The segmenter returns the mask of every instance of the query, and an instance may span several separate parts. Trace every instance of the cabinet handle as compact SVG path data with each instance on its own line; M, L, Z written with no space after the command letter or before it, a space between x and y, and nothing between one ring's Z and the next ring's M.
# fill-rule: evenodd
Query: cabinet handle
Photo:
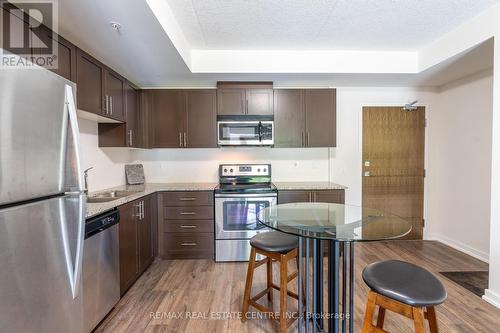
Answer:
M181 212L180 215L196 215L196 213L194 212Z
M195 225L182 225L179 227L187 229L193 229L198 227Z
M144 201L141 201L141 220L144 219Z
M132 146L133 146L133 137L132 130L129 130L129 145Z
M187 147L187 136L186 132L182 133L184 134L184 147Z
M107 94L105 97L105 114L109 114L109 97Z
M138 212L138 214L134 214L134 216L139 218L140 221L142 215L141 212L141 204L140 202L136 204L135 207L137 208Z
M182 147L182 134L183 133L179 132L179 147Z
M309 146L309 131L307 131L306 134L306 146Z
M304 132L301 132L301 146L304 147Z
M112 96L109 97L110 103L110 113L112 116L113 112L113 103Z
M181 246L195 246L198 244L195 242L192 242L188 243L181 243Z
M314 202L317 202L317 193L315 192L313 192L313 198Z
M245 114L248 114L248 107L249 103L247 98L246 103L246 110Z
M194 197L182 197L184 198L180 198L179 201L194 201L197 199Z
M309 192L309 202L312 202L312 192Z

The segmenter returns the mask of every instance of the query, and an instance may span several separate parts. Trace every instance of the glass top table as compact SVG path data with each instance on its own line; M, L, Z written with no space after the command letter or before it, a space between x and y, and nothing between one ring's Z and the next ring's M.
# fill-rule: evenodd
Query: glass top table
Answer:
M412 224L400 217L374 209L343 204L302 202L296 203L280 204L263 209L258 216L258 222L277 231L299 236L297 255L298 267L298 286L303 286L305 299L302 301L302 293L298 293L299 299L298 314L307 313L298 317L298 333L311 328L311 332L329 332L333 333L344 332L354 333L354 289L355 281L354 258L354 244L358 242L396 239L409 234L412 228ZM327 264L327 312L323 311L325 307L324 286L324 268ZM326 264L324 258L325 251L328 258ZM309 284L313 292L309 293Z
M326 240L335 240L344 242L385 240L398 238L407 235L412 229L411 223L395 215L382 212L378 210L358 206L329 203L293 203L274 205L259 212L258 221L262 224L276 230L301 237Z

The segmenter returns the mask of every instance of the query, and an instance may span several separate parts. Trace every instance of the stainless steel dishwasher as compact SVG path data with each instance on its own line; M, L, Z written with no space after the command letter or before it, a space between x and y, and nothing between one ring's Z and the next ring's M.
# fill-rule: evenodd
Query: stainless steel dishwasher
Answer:
M115 209L86 220L85 233L83 268L83 299L84 309L83 311L85 332L91 332L104 318L113 308L120 299L120 281L119 258L119 211Z

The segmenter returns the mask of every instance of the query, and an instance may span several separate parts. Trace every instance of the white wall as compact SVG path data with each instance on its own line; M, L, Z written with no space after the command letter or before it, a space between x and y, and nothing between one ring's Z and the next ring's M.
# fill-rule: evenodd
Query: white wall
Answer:
M488 70L467 78L453 82L442 87L437 95L435 104L428 116L429 124L428 183L427 200L428 206L427 223L429 227L428 236L446 243L487 262L489 255L490 198L491 170L491 152L492 90L493 82L492 71Z
M94 169L89 171L88 176L89 190L90 192L125 184L124 164L131 162L131 158L129 149L104 149L98 148L98 136L97 123L86 119L78 118L78 122L80 131L82 169L93 167Z

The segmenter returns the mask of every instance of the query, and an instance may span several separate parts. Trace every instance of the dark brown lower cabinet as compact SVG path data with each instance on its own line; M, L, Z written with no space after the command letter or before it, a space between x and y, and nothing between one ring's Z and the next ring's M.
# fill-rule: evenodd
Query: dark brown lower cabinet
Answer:
M193 192L180 191L176 192L167 192L159 194L160 198L159 202L161 209L158 210L159 220L159 231L162 235L159 237L160 247L160 256L165 259L190 259L213 258L214 252L214 216L213 195L213 191L205 191Z
M137 279L149 266L152 262L155 256L155 240L156 234L155 230L156 220L156 214L154 202L155 195L150 195L126 204L119 207L120 217L119 235L120 261L120 290L122 295L130 288Z
M282 190L278 191L278 204L292 203L303 202L315 202L338 203L343 204L345 201L345 190L341 189L334 189L332 190L316 190L312 191L308 190Z

